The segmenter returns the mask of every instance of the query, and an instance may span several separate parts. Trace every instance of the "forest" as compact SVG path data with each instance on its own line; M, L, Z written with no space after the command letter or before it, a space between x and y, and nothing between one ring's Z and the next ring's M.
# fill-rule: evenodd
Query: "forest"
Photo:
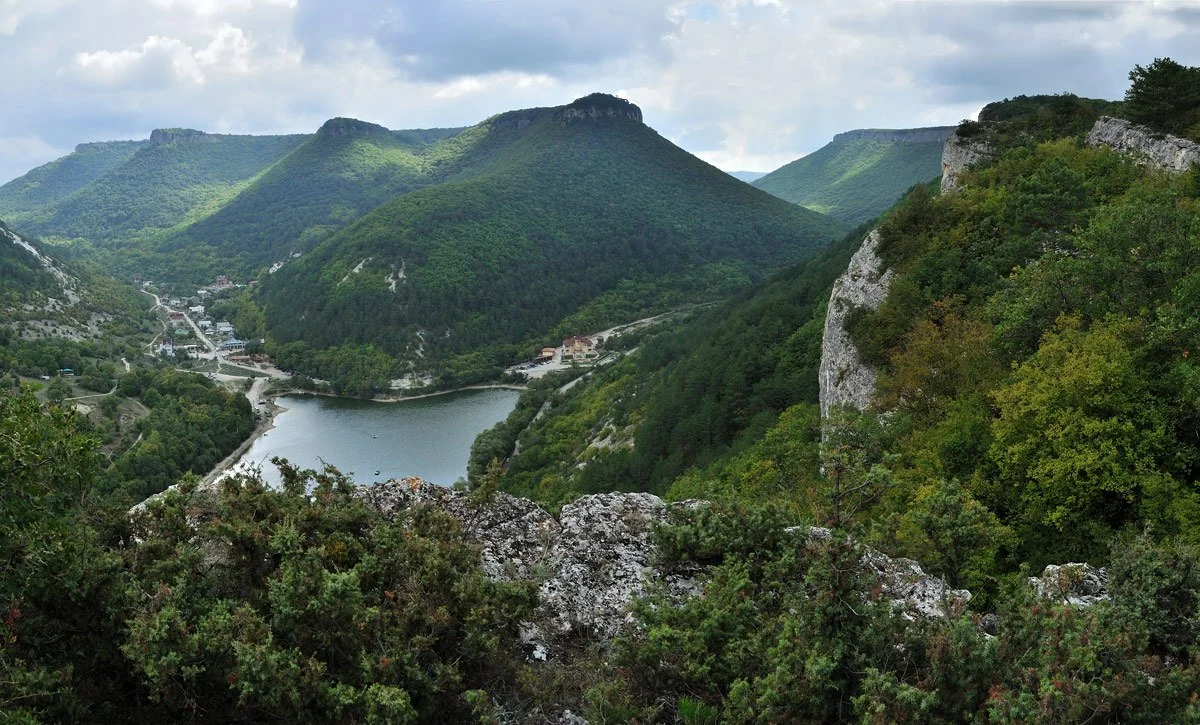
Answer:
M284 484L273 489L251 474L201 489L195 478L252 418L245 400L178 371L141 369L120 378L117 389L149 408L144 440L112 463L101 452L96 428L68 407L38 400L28 387L0 390L0 557L0 712L12 722L536 722L569 709L593 723L840 722L1188 722L1200 719L1200 384L1195 361L1200 333L1200 168L1174 176L1083 140L1097 115L1118 114L1165 132L1194 135L1200 71L1160 58L1131 72L1129 92L1121 105L1073 96L1023 96L994 104L956 132L987 141L995 155L966 172L955 192L940 194L936 183L917 184L879 220L678 325L628 343L636 352L561 394L564 379L548 379L526 391L511 417L475 441L467 506L487 507L502 490L530 496L553 510L591 491L650 490L676 501L701 498L653 530L659 569L706 573L702 593L681 600L659 587L637 602L627 631L607 646L580 637L568 662L543 665L528 659L520 627L537 605L537 581L502 583L486 576L459 523L419 504L385 517L334 470L300 471L280 460ZM880 255L894 274L882 306L850 315L850 336L880 377L868 410L838 409L822 421L817 404L822 325L832 284L871 227L880 229ZM888 601L870 561L880 554L917 560L926 572L973 596L945 617L911 617ZM1106 567L1107 594L1087 607L1035 594L1028 581L1046 565L1072 561ZM384 373L390 352L325 346L330 366L368 365L367 379ZM182 475L179 487L132 513L131 502ZM254 319L243 298L228 307Z

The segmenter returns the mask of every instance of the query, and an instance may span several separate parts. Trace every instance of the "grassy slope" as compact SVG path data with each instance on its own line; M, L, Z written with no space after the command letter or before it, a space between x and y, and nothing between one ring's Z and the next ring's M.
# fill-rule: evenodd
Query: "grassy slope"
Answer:
M786 200L830 215L852 225L860 224L877 216L891 205L912 185L926 181L940 174L941 141L902 142L862 139L845 141L836 140L809 155L788 164L754 182L755 186Z
M429 346L457 352L487 343L522 341L551 329L558 321L596 299L618 317L630 297L651 297L669 288L680 291L679 302L731 280L743 280L818 250L843 231L836 221L773 199L680 150L637 121L608 119L562 122L560 108L508 113L484 123L487 133L455 166L446 183L414 192L381 207L276 274L266 283L263 296L272 333L282 340L303 339L316 347L347 342L376 342L395 352L412 343L418 329L434 333ZM403 266L407 278L391 293L385 279Z
M81 144L72 153L32 170L20 177L0 186L0 214L6 218L29 213L61 200L100 178L126 161L147 144L143 141L116 141L110 142Z

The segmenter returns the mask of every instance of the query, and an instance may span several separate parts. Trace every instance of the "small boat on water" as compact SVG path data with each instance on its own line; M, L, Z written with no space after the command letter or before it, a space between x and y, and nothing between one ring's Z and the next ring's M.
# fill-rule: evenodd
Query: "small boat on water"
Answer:
M373 434L372 437L373 439L377 439L378 437L378 435Z

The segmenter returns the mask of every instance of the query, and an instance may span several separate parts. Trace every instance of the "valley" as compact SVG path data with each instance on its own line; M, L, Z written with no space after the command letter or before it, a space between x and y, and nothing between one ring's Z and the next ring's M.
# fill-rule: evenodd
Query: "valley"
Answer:
M473 125L401 130L338 115L305 134L247 135L161 127L139 141L88 142L0 188L0 557L0 721L27 722L464 722L533 724L779 722L1191 722L1200 698L1200 204L1200 68L1162 58L1132 68L1121 102L1060 93L993 99L957 125L854 129L766 174L724 171L696 156L646 121L699 109L655 94L586 95L564 104L496 112ZM778 152L740 139L742 169ZM898 118L938 124L949 103ZM197 55L196 68L214 74L216 47Z

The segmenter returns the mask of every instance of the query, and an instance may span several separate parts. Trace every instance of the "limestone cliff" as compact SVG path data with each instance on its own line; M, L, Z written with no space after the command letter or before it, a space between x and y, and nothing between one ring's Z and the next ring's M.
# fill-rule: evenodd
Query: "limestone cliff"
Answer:
M1118 151L1131 153L1144 164L1157 167L1170 172L1182 172L1200 163L1200 144L1174 136L1160 133L1125 120L1106 116L1099 118L1085 139L1089 146L1108 146Z
M860 409L866 408L873 394L876 377L876 372L862 361L847 328L848 317L858 308L876 310L886 297L893 273L883 270L883 261L878 255L879 233L876 229L869 234L851 260L848 269L835 281L827 310L822 342L822 355L819 373L819 396L822 416L827 416L834 406L847 405Z
M159 146L182 142L209 141L216 141L215 137L202 131L193 129L174 128L170 129L156 129L152 131L149 140L150 146Z
M956 132L948 137L943 148L941 192L946 193L957 188L959 175L969 167L992 157L996 153L983 134L968 136L963 136Z

